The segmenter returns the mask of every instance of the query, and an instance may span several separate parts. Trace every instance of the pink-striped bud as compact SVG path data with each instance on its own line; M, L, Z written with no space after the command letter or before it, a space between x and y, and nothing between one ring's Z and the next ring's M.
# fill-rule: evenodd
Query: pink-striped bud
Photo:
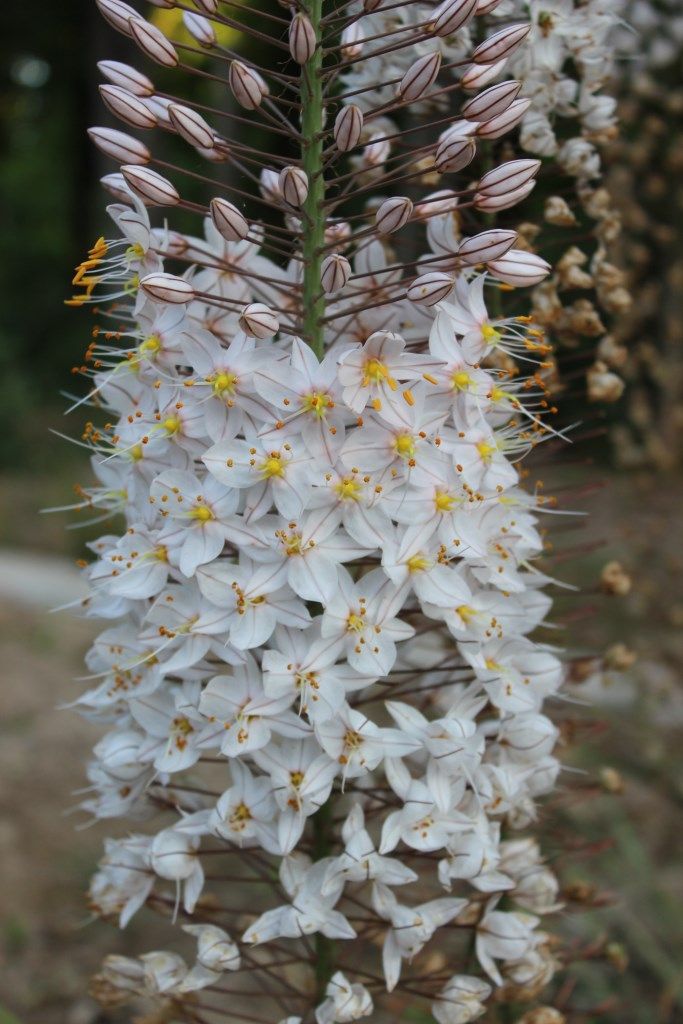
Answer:
M495 195L476 193L473 198L473 204L476 209L486 212L495 212L510 208L522 201L532 191L535 186L535 181L532 180L517 188L505 193Z
M504 68L507 60L502 60L494 64L488 65L483 65L473 64L467 69L460 80L461 87L466 91L475 91L482 88L497 78Z
M345 286L351 274L351 266L347 258L339 254L331 254L324 259L321 266L321 284L323 291L327 294L331 294L337 292Z
M270 168L262 168L259 180L261 194L267 199L273 201L280 201L282 197L278 173L274 170Z
M501 29L477 46L471 57L473 63L490 65L509 57L515 52L529 33L532 26L528 23L517 23Z
M363 167L368 169L380 167L384 164L390 154L391 148L389 141L385 139L382 132L376 132L371 136L367 145L363 147L362 156L362 161Z
M180 136L191 145L206 150L214 149L214 141L215 135L213 130L199 113L193 109L180 104L172 103L168 108L170 122Z
M546 261L536 254L521 250L511 249L505 256L494 261L489 261L487 265L491 274L501 281L515 287L531 286L539 283L551 272L551 267Z
M195 292L191 284L183 278L168 273L161 272L148 275L140 280L140 287L147 295L157 301L172 304L188 304L195 296Z
M238 208L228 201L220 197L216 197L210 201L210 214L214 225L219 232L226 240L231 242L243 240L249 234L249 224Z
M96 0L97 7L107 22L118 31L127 36L131 36L130 21L131 18L135 19L140 17L138 11L122 0Z
M248 335L263 340L273 337L279 329L279 321L275 313L265 305L261 303L251 303L244 308L239 319L240 328Z
M461 111L462 116L471 121L485 122L505 111L516 98L521 88L521 82L514 80L509 80L492 86L466 102Z
M360 55L363 49L362 39L364 34L364 30L361 21L355 21L344 29L341 36L340 45L341 54L344 59L351 59Z
M130 190L127 186L123 176L120 172L116 172L105 175L100 178L100 183L116 200L130 205L132 202L132 198Z
M280 171L279 178L279 184L282 196L287 204L295 208L301 207L305 202L308 195L308 179L306 173L300 168L293 166L287 166Z
M154 95L155 86L147 76L126 64L111 60L103 60L98 62L98 67L105 78L114 85L126 90L130 94L141 97Z
M306 64L314 54L317 43L315 31L310 20L304 13L298 12L293 16L289 30L289 48L293 59L300 65Z
M478 0L475 13L479 17L490 13L499 6L502 0Z
M417 220L424 221L443 214L451 212L457 208L459 201L457 194L449 189L443 189L430 194L421 202L414 206L413 216L413 220Z
M505 162L492 169L483 175L478 184L477 191L483 195L495 196L502 195L521 187L534 178L541 166L541 161L537 159L518 159Z
M127 183L133 192L149 204L161 206L173 206L179 204L180 196L174 185L157 172L147 167L141 167L137 165L122 165L121 171Z
M233 60L230 65L229 72L229 84L235 98L240 105L246 109L253 110L259 107L265 97L269 95L268 87L260 75L255 71L239 61Z
M441 65L441 52L436 50L417 59L404 75L397 90L397 97L404 101L410 102L419 99L429 89L436 79Z
M469 238L463 239L458 248L457 256L465 265L474 265L480 263L485 263L500 258L511 249L517 238L517 233L511 230L495 229L489 229Z
M478 137L490 140L498 139L520 123L531 103L531 98L518 98L504 112L477 126L476 133Z
M121 87L110 84L104 84L99 87L99 91L106 106L114 115L127 124L138 129L150 129L156 126L157 118L139 97L134 96Z
M377 229L380 234L390 234L401 228L410 219L413 209L413 202L408 197L393 197L383 201L376 212L375 223Z
M140 141L118 130L106 127L93 127L87 130L89 137L101 152L120 163L143 165L148 163L152 157L148 148Z
M407 296L409 300L419 305L432 306L446 297L454 287L454 279L447 274L437 271L432 271L417 278L407 289Z
M213 15L218 12L218 0L194 0L195 5L206 14Z
M166 67L176 67L179 62L179 57L173 45L156 26L138 17L130 20L131 36L143 53L156 63Z
M442 140L437 148L435 158L435 168L439 173L454 172L466 167L474 158L476 151L476 144L470 137L456 137Z
M351 104L342 108L335 119L334 136L337 147L341 152L347 152L354 148L359 142L364 122L363 113L358 106Z
M182 19L185 27L190 34L201 46L208 47L212 47L216 42L216 33L211 23L205 16L188 11L184 11Z
M433 15L434 33L441 38L452 34L465 25L474 15L477 5L477 0L444 0L437 7Z

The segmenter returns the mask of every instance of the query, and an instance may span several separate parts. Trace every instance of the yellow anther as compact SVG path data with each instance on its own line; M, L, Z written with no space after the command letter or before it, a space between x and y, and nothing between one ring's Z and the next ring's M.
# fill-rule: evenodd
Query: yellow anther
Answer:
M472 382L470 375L465 371L461 371L454 373L451 379L453 387L458 390L463 391L468 389Z
M491 345L497 344L501 339L501 333L489 323L484 323L481 327L481 333L484 340Z
M193 508L190 512L190 517L199 521L205 523L214 519L214 515L211 509L205 505L200 505Z
M167 418L163 421L162 426L169 436L176 434L180 430L181 422L179 418L171 416Z
M365 627L365 620L353 612L347 617L347 630L357 632L362 632Z
M456 499L451 495L445 492L437 491L434 498L435 509L440 512L450 512L456 504Z
M415 445L414 438L409 434L397 435L394 446L397 453L400 457L408 459L413 457L415 453Z
M476 444L477 450L483 461L490 461L491 457L497 448L493 445L485 441L481 441Z
M262 462L260 469L263 474L266 478L279 477L284 476L284 469L281 458L278 454L274 454Z
M403 397L406 402L410 407L414 406L414 397L412 392L409 388L403 391Z
M467 625L476 615L476 611L471 606L465 605L460 605L454 610Z
M152 355L157 353L162 347L160 338L156 335L151 335L140 344L139 349L140 353Z
M406 565L411 573L423 571L427 570L430 566L430 561L425 557L421 555L415 555L407 560Z

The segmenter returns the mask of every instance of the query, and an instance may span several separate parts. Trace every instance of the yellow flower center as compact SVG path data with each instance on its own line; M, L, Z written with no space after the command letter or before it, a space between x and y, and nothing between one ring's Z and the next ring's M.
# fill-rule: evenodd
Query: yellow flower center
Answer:
M395 450L400 457L408 459L414 457L415 451L415 447L414 438L409 434L398 435L395 441Z
M169 417L163 421L162 426L169 436L176 434L180 430L181 422L178 417Z
M484 323L481 328L481 333L483 338L488 344L495 345L500 341L502 336L500 332L489 323Z
M272 453L269 457L262 462L260 469L265 478L280 477L284 476L284 468L282 459L278 453Z
M475 616L477 612L471 606L465 605L460 605L454 610L467 625Z
M140 461L143 457L143 446L140 444L135 444L129 451L130 456L132 461L136 462Z
M427 570L430 566L430 562L424 555L415 555L407 560L407 567L411 573L423 571Z
M156 335L151 335L140 344L139 348L139 352L144 355L152 356L158 353L162 346L160 338Z
M496 446L484 441L476 443L476 447L483 461L490 461L491 457L496 450Z
M334 486L336 492L342 500L358 500L360 494L362 489L360 484L352 477L345 477Z
M304 774L299 771L290 772L290 780L293 787L297 789L300 787L304 779Z
M233 393L235 389L237 378L235 374L225 372L221 372L215 376L212 382L212 389L215 395L221 395L226 392Z
M434 498L435 509L439 512L450 512L453 508L457 500L452 496L445 492L437 491Z
M325 410L333 404L332 401L328 395L315 392L305 395L302 399L302 409L306 412L321 418L325 415Z
M212 520L215 518L211 509L205 505L200 505L193 508L190 512L190 517L204 523Z
M451 379L453 388L457 390L463 391L468 389L472 382L470 375L465 371L461 371L454 373Z
M352 612L349 615L347 619L347 630L361 633L365 627L365 622L363 618Z

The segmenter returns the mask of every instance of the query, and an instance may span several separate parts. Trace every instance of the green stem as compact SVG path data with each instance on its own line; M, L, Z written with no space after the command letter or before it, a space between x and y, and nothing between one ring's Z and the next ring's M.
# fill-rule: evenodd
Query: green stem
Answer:
M321 37L321 25L323 0L309 0L307 13L315 32L318 45L312 57L302 69L301 101L302 105L302 165L308 179L308 196L303 206L302 253L304 259L302 324L304 338L319 358L323 356L323 319L326 301L321 291L321 275L322 249L324 242L324 219L322 211L325 187L323 173L323 146L324 108L321 72L323 60Z

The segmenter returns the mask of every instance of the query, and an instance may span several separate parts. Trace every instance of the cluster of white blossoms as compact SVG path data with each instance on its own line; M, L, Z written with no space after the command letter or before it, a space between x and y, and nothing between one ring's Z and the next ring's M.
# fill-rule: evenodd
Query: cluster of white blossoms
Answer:
M227 132L220 124L221 110L173 100L143 73L119 62L102 61L104 102L129 127L172 131L208 160L228 167L208 206L181 197L184 168L153 158L148 145L126 131L94 127L90 136L121 168L105 177L115 235L97 242L77 272L75 305L97 300L97 325L83 366L97 418L83 432L99 485L81 489L81 505L126 526L93 542L86 613L109 621L87 656L93 686L76 701L85 715L107 726L88 771L91 787L81 807L95 817L136 821L137 832L110 840L91 889L91 907L125 925L145 903L178 922L195 942L186 955L160 951L107 959L99 984L109 992L164 996L194 1021L216 1019L227 998L235 1019L254 984L249 1020L332 1023L390 1012L382 993L398 990L442 1024L463 1024L483 1014L495 991L535 996L552 976L556 965L540 917L558 907L558 884L532 833L537 800L555 786L557 728L543 710L563 685L564 669L549 624L548 578L534 563L544 549L539 517L550 505L522 486L519 459L552 431L544 375L549 346L526 313L500 311L506 292L541 281L551 269L540 256L515 247L516 232L476 220L513 206L531 192L540 161L493 158L496 140L516 124L528 106L514 80L487 86L487 74L530 38L528 24L487 25L492 1L446 0L439 5L367 2L327 9L320 1L263 17L279 46L288 23L290 61L258 69L216 42L216 28L233 27L235 9L255 39L263 35L243 5L200 0L183 18L200 51L225 62ZM97 0L104 16L171 77L191 46L174 43L123 0ZM420 182L424 154L447 176L471 164L483 144L488 165L430 194ZM440 65L466 62L475 92L452 114L453 80ZM241 124L253 121L276 136L272 151L255 149ZM198 217L198 235L168 226L173 207ZM409 109L422 132L390 138Z

